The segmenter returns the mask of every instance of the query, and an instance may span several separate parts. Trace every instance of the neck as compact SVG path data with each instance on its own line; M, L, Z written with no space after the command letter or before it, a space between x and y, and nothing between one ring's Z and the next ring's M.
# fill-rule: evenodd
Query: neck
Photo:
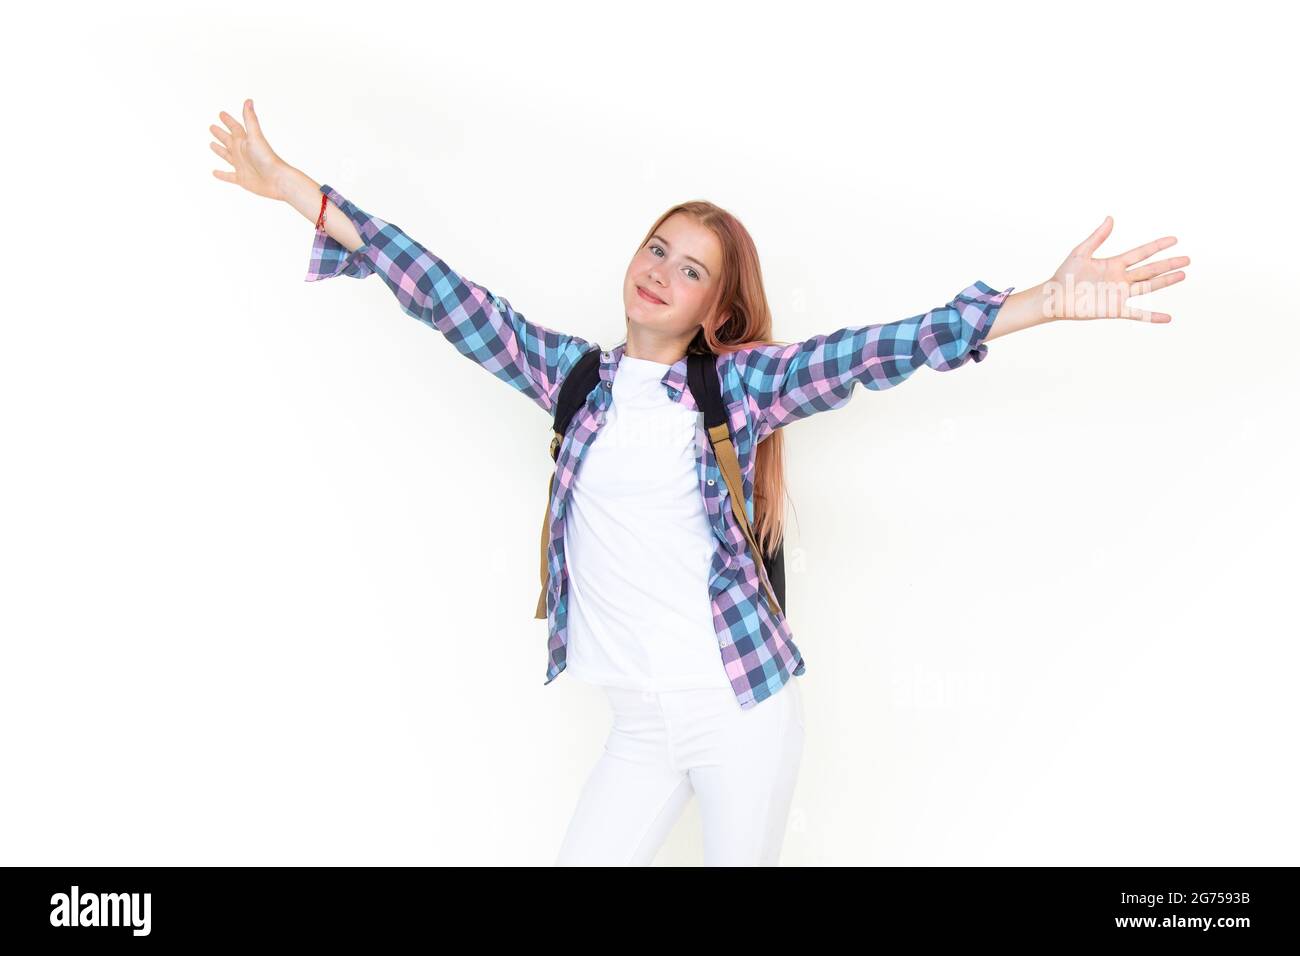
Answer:
M635 327L629 323L624 355L631 358L671 365L676 363L686 355L687 348L699 329L694 329L684 337L667 337Z

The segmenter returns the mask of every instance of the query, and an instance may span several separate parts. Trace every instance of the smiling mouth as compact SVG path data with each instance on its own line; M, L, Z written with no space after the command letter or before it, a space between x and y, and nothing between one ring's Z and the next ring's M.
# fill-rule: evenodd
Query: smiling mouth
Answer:
M637 286L638 295L654 304L667 304L656 297L639 286Z

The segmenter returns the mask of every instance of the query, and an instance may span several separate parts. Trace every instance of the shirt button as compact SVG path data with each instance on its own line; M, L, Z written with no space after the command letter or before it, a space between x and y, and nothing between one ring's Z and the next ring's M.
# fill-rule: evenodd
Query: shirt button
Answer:
M609 358L609 353L607 352L602 352L602 358L606 360L610 359Z
M706 484L712 487L715 483L714 479L708 479Z
M612 387L612 383L608 381L607 380L604 384L604 385L607 389Z

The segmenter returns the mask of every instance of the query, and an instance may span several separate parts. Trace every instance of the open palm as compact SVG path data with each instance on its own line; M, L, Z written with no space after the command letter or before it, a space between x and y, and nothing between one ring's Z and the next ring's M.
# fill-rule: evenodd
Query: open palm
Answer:
M1186 278L1185 272L1173 271L1191 263L1188 257L1176 257L1138 266L1143 260L1178 242L1173 236L1156 239L1111 258L1094 258L1093 254L1111 232L1114 220L1108 215L1100 227L1071 252L1047 284L1049 306L1053 318L1082 319L1125 318L1156 323L1170 322L1170 314L1139 309L1128 305L1129 298L1146 294L1179 282Z
M234 168L234 172L213 169L213 175L223 181L236 184L257 195L280 200L279 173L286 165L270 146L262 132L251 99L245 99L243 106L244 125L223 110L219 115L227 130L213 124L208 129L220 143L210 143L211 149Z

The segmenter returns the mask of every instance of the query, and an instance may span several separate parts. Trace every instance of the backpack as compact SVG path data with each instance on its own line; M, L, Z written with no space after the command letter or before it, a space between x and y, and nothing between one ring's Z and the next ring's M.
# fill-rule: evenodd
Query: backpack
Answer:
M729 492L732 510L748 541L752 555L760 553L744 508L743 483L722 400L716 357L712 354L693 353L688 356L687 385L704 416L704 425ZM562 384L555 407L550 453L553 460L558 460L559 447L573 417L599 383L601 349L597 347L586 351L576 362ZM762 554L770 610L775 616L785 605L784 538L778 539L772 552ZM550 499L555 479L552 471L541 537L541 590L534 618L547 618L546 597L548 578L547 554L550 535Z

